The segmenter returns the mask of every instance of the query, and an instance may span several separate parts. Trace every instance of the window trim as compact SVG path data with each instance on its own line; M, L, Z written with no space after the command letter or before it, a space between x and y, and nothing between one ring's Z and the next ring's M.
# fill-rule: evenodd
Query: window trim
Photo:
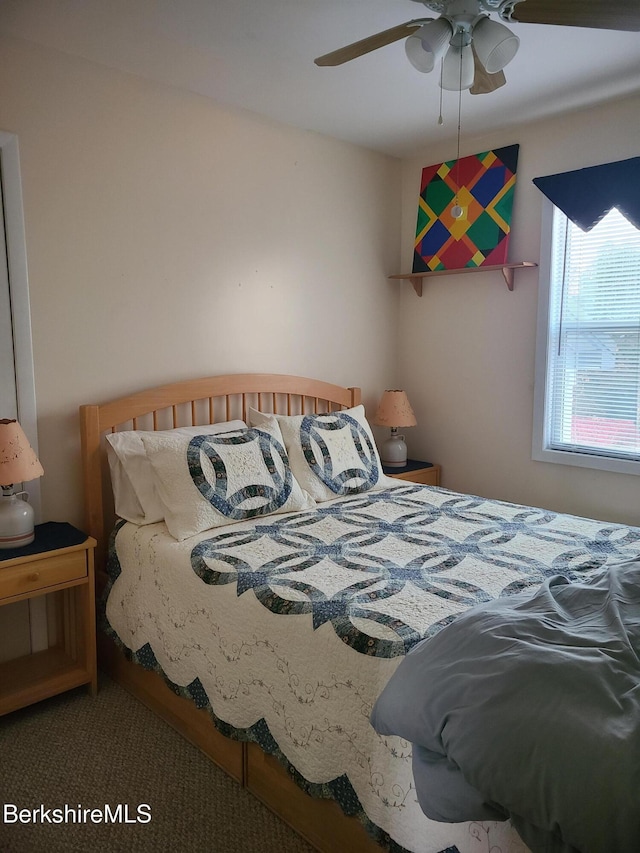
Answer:
M640 462L580 451L551 450L546 432L547 416L546 390L548 374L549 323L550 305L551 267L554 206L552 202L543 196L542 208L537 327L536 341L532 457L534 461L547 462L626 474L640 474Z

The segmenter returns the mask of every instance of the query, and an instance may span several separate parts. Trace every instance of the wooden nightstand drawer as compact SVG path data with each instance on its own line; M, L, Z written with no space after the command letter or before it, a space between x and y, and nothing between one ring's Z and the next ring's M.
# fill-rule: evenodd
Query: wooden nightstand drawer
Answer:
M416 483L435 486L439 485L439 468L435 466L398 475L390 475L403 480Z
M382 465L385 474L394 478L425 485L440 486L441 466L417 460L409 459L404 467L400 468Z
M86 552L82 550L33 560L26 564L3 567L0 562L0 600L37 590L46 593L48 587L74 580L83 578L87 576L87 567Z

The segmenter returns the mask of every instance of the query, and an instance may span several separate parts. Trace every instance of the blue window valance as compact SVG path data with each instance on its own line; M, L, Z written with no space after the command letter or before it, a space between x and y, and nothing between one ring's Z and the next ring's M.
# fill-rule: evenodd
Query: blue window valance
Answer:
M584 231L590 231L612 208L616 207L636 228L640 230L640 156L629 159L533 179L533 183L571 220Z

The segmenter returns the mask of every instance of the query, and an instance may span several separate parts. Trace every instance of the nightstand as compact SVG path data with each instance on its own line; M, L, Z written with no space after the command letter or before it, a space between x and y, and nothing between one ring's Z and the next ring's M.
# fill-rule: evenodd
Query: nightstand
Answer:
M416 483L428 485L440 486L441 466L418 460L408 459L407 464L403 467L395 467L383 465L383 470L386 475L396 478Z
M35 526L35 542L21 548L0 550L0 606L53 593L58 599L54 644L47 649L0 664L0 715L1 715L86 683L92 696L97 692L94 564L95 540L66 523L50 522Z

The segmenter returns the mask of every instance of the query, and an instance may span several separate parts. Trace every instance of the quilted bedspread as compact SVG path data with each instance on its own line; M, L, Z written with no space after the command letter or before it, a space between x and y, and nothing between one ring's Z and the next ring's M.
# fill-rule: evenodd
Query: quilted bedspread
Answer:
M456 493L420 485L403 484L383 491L332 500L312 510L231 525L177 543L162 523L140 527L127 523L118 530L111 558L112 583L105 609L110 629L141 663L157 668L186 695L210 709L222 732L257 742L297 769L297 781L308 790L336 797L347 812L358 814L382 844L419 853L524 853L526 848L508 822L439 823L428 820L417 803L412 775L410 743L396 736L379 736L368 723L373 705L405 653L419 640L434 634L474 604L537 586L550 576L563 575L570 580L587 577L603 566L640 554L640 530Z

